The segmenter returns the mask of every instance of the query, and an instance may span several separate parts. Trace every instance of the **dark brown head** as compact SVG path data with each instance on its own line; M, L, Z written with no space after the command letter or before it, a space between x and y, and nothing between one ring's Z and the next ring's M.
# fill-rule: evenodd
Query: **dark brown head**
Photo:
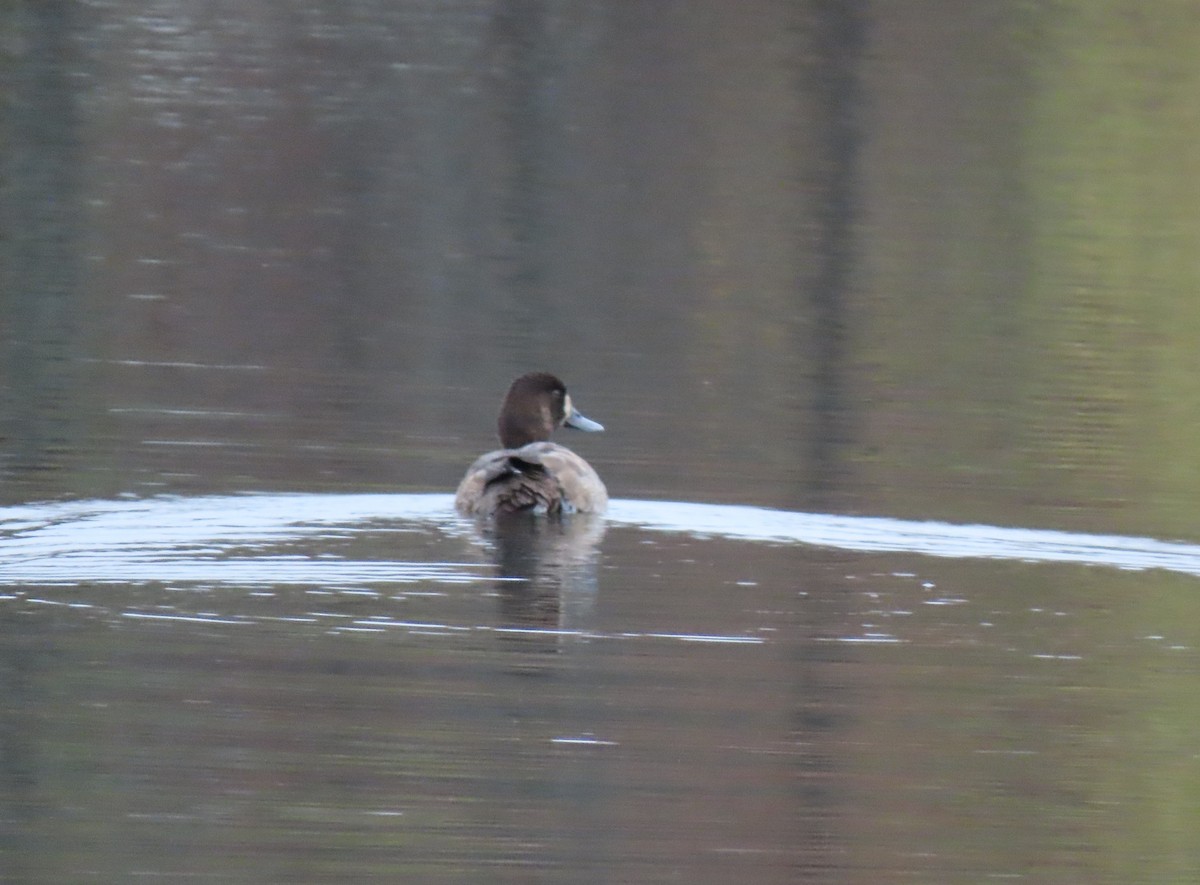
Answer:
M576 412L563 382L553 375L543 372L532 372L517 378L510 387L502 406L498 421L498 434L503 449L515 449L532 442L548 440L553 432L560 426L567 426L587 431L601 431L604 427Z

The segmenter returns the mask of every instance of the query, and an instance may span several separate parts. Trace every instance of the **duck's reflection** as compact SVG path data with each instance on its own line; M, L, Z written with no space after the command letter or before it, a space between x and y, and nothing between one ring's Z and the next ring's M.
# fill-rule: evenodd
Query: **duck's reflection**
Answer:
M599 544L605 534L605 520L598 515L578 514L557 518L524 514L513 514L496 518L479 529L498 567L499 633L502 638L524 651L549 653L559 651L566 641L579 638L589 631L598 581Z

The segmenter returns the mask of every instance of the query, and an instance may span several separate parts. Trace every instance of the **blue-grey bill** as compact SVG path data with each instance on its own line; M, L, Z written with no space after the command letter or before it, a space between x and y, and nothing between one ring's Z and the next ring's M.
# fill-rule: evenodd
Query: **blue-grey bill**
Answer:
M584 416L574 409L564 422L566 426L585 431L593 432L605 430L603 425Z

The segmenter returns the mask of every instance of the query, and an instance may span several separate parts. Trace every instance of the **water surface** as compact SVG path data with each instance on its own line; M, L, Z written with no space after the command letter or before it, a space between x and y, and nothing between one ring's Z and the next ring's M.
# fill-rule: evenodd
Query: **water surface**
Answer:
M740 2L606 3L589 0L216 0L202 4L94 0L0 5L0 503L0 879L6 882L285 881L1192 883L1199 881L1196 502L1200 497L1200 306L1197 3ZM452 515L448 496L468 463L494 445L494 413L510 379L533 368L555 371L607 433L563 438L602 474L615 502L607 518L480 529Z
M319 881L381 877L675 881L792 881L797 874L845 880L1026 878L1045 865L1098 882L1124 861L1105 847L1130 828L1161 840L1160 870L1192 863L1191 829L1135 822L1161 799L1172 769L1196 761L1190 734L1173 726L1173 708L1191 694L1200 660L1194 608L1200 547L1147 539L831 516L742 507L615 500L609 519L533 520L483 528L453 515L449 494L431 495L251 495L60 502L0 509L0 625L4 638L8 850L14 880L118 878Z

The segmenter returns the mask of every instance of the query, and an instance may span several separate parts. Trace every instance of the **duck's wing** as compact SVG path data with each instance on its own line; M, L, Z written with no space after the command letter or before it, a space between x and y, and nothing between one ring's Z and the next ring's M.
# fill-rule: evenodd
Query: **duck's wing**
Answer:
M481 456L468 469L456 492L455 505L458 511L466 515L489 515L535 509L556 513L561 507L561 490L558 483L541 462L536 451L526 456L519 450L498 450Z
M531 510L546 512L602 512L607 504L607 492L595 471L580 457L564 447L549 442L536 442L515 450L499 450L483 455L471 465L458 488L455 503L459 512L468 515L484 515Z
M606 489L595 470L581 457L566 447L550 442L536 442L515 451L521 462L535 464L551 478L557 488L558 508L566 512L602 513L606 509L608 498Z

